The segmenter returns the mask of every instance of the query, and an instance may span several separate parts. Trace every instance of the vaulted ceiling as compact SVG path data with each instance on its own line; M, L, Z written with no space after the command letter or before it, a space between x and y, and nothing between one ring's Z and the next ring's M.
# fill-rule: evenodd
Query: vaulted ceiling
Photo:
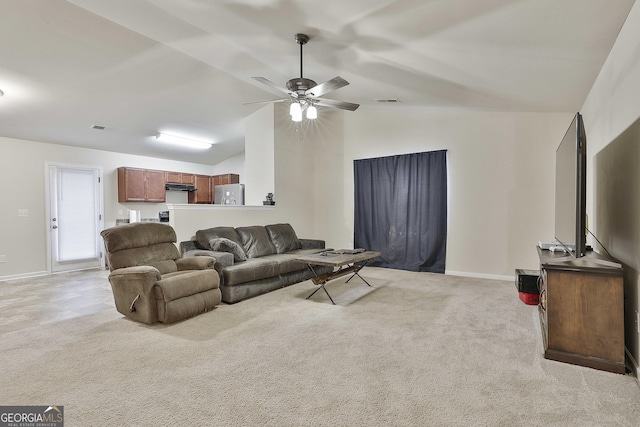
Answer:
M505 111L573 112L581 107L635 0L232 0L0 0L0 91L0 136L209 164L215 164L244 150L244 117L260 107L244 103L279 98L251 76L261 76L283 86L287 80L299 76L299 47L294 40L295 33L306 33L312 38L304 48L304 76L320 83L339 75L352 83L325 96L361 104L359 111L371 108L436 108ZM217 142L208 152L191 152L157 144L153 137L161 131L185 134ZM398 104L378 103L379 99L398 99ZM94 130L93 125L105 126L105 130Z

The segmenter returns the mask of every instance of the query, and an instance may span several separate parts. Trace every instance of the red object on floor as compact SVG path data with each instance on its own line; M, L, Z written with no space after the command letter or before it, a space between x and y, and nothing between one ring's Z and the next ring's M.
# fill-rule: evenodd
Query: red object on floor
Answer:
M539 303L539 294L537 293L531 293L519 292L519 297L521 301L528 305L538 305Z

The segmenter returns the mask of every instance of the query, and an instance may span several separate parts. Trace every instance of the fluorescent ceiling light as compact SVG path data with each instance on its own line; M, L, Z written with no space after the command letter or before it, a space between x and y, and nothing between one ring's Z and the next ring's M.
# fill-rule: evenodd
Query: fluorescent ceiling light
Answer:
M184 147L192 148L197 149L207 149L211 147L212 143L204 141L196 140L179 136L166 134L164 133L160 133L156 136L156 140L160 142L172 144Z

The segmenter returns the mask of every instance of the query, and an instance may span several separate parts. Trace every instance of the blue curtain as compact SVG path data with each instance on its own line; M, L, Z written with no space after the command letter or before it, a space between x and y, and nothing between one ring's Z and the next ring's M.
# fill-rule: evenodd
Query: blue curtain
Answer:
M367 265L415 271L444 273L445 265L447 230L447 179L446 150L436 151L361 160L354 160L355 211L354 218L354 247L381 252L380 257L373 260Z

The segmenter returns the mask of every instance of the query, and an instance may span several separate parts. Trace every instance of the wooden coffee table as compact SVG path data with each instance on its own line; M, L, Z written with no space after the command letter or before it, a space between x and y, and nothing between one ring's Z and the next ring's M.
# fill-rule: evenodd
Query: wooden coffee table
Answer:
M312 280L315 285L320 286L305 299L308 299L315 294L318 290L323 289L333 304L335 303L328 292L325 286L328 282L348 274L352 274L347 283L356 275L369 286L371 286L363 277L359 275L359 271L366 265L367 261L380 256L380 252L370 251L363 251L354 253L353 250L344 249L342 250L329 250L316 254L307 255L296 258L299 261L305 262L314 274ZM314 265L329 266L333 267L335 271L317 276L313 267ZM360 264L355 263L364 262Z

